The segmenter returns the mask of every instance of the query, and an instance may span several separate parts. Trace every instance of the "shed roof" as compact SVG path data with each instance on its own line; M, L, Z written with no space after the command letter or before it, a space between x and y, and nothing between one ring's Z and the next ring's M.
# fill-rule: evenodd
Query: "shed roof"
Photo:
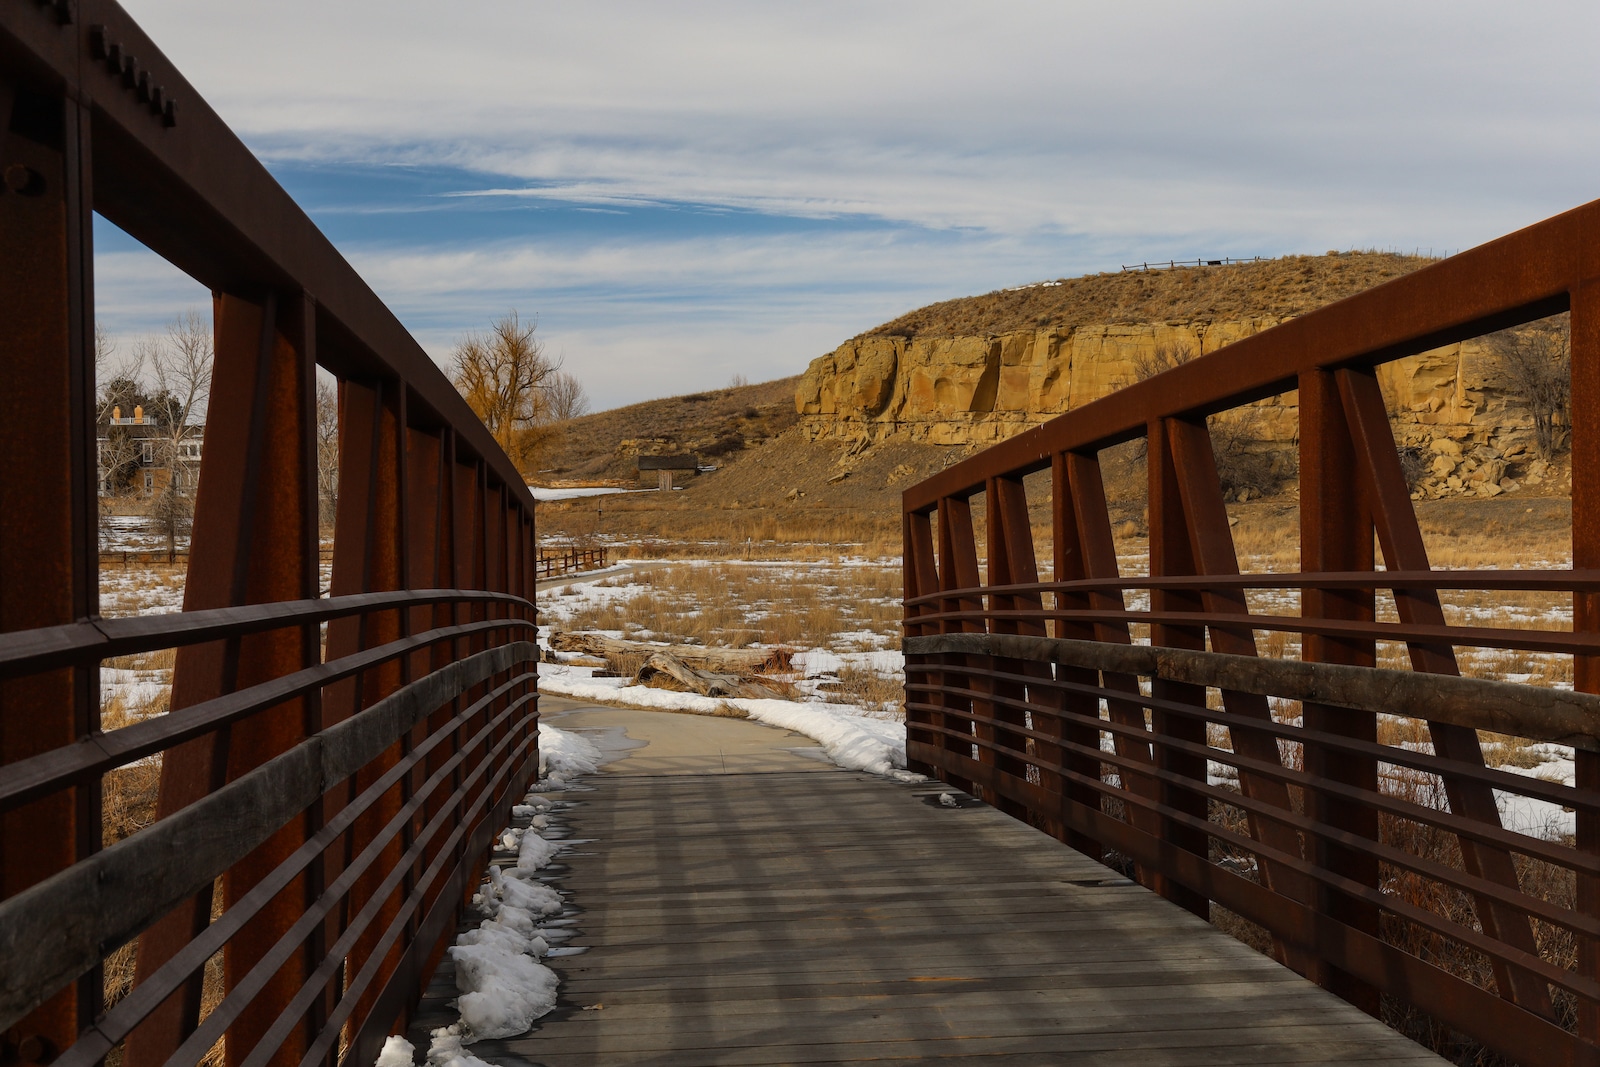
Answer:
M666 456L638 456L638 470L642 471L653 470L695 470L698 466L698 457L692 454Z

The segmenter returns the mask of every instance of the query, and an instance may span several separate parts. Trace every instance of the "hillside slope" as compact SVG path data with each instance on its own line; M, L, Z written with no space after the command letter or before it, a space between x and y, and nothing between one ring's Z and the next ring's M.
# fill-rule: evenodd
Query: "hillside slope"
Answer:
M1364 252L1314 256L1294 256L1230 265L1094 274L938 302L909 312L856 337L964 337L1099 324L1184 323L1297 316L1431 264L1434 258Z
M798 377L652 400L594 413L569 422L561 441L544 462L538 482L573 481L634 480L638 456L695 453L708 462L777 437L797 421L793 400Z

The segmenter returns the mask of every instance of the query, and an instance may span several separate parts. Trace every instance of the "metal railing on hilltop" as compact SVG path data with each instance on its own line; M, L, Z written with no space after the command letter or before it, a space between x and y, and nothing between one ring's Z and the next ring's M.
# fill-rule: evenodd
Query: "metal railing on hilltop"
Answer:
M1245 258L1224 257L1220 259L1210 259L1198 258L1194 260L1170 260L1165 263L1157 262L1146 262L1130 265L1121 265L1121 272L1146 272L1172 270L1180 268L1234 265L1264 261L1262 256Z
M1258 936L1282 962L1369 1011L1418 1030L1462 1034L1522 1064L1594 1063L1600 1055L1600 624L1600 261L1593 253L1600 201L1444 260L1133 385L992 447L904 492L905 639L909 762L1131 874L1178 905ZM1564 311L1571 311L1572 567L1559 570L1432 570L1376 373L1384 363ZM1241 574L1207 417L1298 389L1298 571ZM1137 551L1114 536L1101 457L1111 445L1143 440L1149 543ZM1485 758L1485 748L1532 754L1546 778ZM1029 506L1048 500L1048 543L1036 548Z

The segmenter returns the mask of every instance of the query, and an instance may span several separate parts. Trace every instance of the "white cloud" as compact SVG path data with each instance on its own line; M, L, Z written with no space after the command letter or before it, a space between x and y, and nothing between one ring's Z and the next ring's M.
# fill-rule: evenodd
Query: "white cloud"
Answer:
M269 5L216 4L213 0L128 0L129 9L223 116L269 161L396 162L461 168L493 176L470 195L580 204L603 211L669 203L839 223L814 234L775 237L756 228L718 237L615 236L343 249L436 354L463 330L512 305L536 311L577 368L603 366L588 384L618 399L638 399L668 380L696 389L723 382L742 358L770 360L773 373L789 373L838 340L923 301L1147 258L1312 251L1333 247L1464 248L1591 198L1600 164L1600 69L1589 54L1600 33L1600 6L1563 0L1526 7L1476 0L1349 0L1329 6L1262 0L1024 0L978 5L947 0L794 3L500 0L285 0ZM153 282L114 266L101 269L108 313L136 319Z
M1410 231L1442 244L1472 241L1588 196L1600 73L1588 59L1600 9L1575 3L1541 4L1538 12L1491 3L1178 3L818 3L805 5L475 2L452 4L294 1L254 8L186 0L141 0L132 9L238 129L272 153L422 155L531 180L571 184L609 196L721 203L777 212L856 212L927 225L1165 231L1186 230L1203 211L1229 227L1265 206L1272 217L1312 223L1329 213L1385 224L1423 210Z

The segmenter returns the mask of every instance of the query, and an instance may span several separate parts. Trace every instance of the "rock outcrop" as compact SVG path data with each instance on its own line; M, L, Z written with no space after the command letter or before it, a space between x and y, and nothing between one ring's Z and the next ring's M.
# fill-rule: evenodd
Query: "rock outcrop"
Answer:
M802 433L810 440L836 440L860 447L891 438L938 445L987 445L1090 402L1132 382L1172 353L1207 354L1279 322L1272 317L1207 322L1083 325L979 336L862 336L811 362L794 396ZM1422 496L1473 492L1488 496L1517 487L1515 477L1533 470L1533 422L1519 404L1496 387L1488 346L1471 340L1390 363L1380 373L1397 436L1409 464L1422 464L1415 485ZM1251 449L1282 450L1298 438L1297 395L1292 392L1253 405L1246 415Z

